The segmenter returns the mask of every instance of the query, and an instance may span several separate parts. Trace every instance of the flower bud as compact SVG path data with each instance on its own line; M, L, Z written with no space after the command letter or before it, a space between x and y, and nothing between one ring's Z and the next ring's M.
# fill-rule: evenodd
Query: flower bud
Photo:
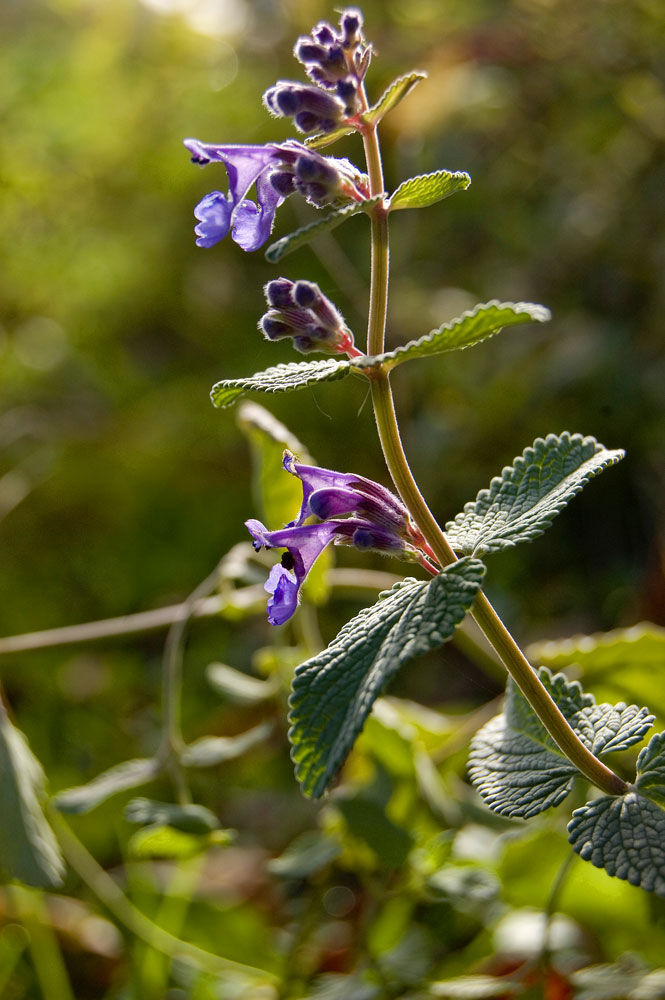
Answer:
M332 354L347 353L352 355L358 353L354 347L352 333L345 325L343 317L315 284L307 281L292 282L285 278L278 278L266 284L264 291L269 309L259 322L259 328L267 339L274 340L291 337L295 348L304 354L317 349Z

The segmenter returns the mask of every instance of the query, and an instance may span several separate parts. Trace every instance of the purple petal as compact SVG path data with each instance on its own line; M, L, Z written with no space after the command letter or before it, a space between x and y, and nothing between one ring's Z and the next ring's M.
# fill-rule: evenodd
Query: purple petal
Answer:
M258 207L252 200L243 200L236 208L233 215L233 224L232 239L244 250L250 252L257 249L266 242L272 231L276 210L284 200L283 196L271 185L268 178L263 174L257 178L257 189Z
M299 587L294 574L278 563L272 569L264 587L267 592L272 595L267 606L269 623L273 625L282 625L291 617L297 608Z
M200 163L221 162L225 165L228 176L230 194L234 204L238 205L244 198L252 185L269 164L281 162L279 146L272 144L251 146L247 145L229 145L225 146L203 143L195 139L185 139L184 144Z
M199 220L199 224L195 226L196 242L198 246L210 248L226 236L229 231L233 206L229 198L218 190L205 196L194 209L194 215Z

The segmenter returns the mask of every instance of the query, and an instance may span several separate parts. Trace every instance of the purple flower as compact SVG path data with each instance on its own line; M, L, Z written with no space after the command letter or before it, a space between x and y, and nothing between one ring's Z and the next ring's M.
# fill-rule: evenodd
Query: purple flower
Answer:
M302 353L318 350L328 353L345 353L352 357L360 356L361 352L355 348L352 332L346 325L342 316L328 298L324 295L316 284L302 280L293 282L285 278L279 278L268 282L264 289L269 309L259 322L259 328L269 340L292 338L294 347Z
M253 146L208 144L195 139L187 139L183 142L192 154L192 161L197 164L222 163L227 170L229 193L214 191L206 195L195 208L197 245L210 248L231 232L233 240L246 251L255 251L269 238L277 209L287 196L297 190L309 201L318 207L338 201L361 200L367 196L366 178L347 161L321 156L298 142L288 141L280 145L270 144ZM247 197L253 185L256 189L256 202Z
M422 537L399 499L379 484L360 476L300 464L290 452L285 451L283 463L286 470L301 479L303 490L303 500L298 517L284 528L270 532L259 520L251 519L245 522L257 551L263 548L285 548L281 561L273 567L264 588L271 596L268 602L268 621L274 625L284 624L296 610L301 586L319 555L330 543L352 545L361 550L373 550L420 562L430 570L434 569L422 549ZM319 518L318 523L304 523L312 516Z

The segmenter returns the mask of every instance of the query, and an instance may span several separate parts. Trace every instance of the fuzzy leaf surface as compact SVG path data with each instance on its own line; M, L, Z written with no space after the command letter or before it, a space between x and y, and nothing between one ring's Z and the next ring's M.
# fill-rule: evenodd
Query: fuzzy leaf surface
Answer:
M653 735L647 746L641 751L637 761L637 774L636 787L640 793L647 796L665 809L665 733Z
M560 435L550 434L545 439L540 438L497 477L446 526L446 532L453 548L461 553L485 554L514 546L520 542L529 541L542 534L552 521L592 478L624 457L624 451L607 449L592 437L564 432Z
M114 795L126 790L146 784L155 778L159 771L158 763L153 758L141 759L128 760L107 770L85 784L64 790L55 797L55 805L61 812L73 814L86 813Z
M11 722L2 706L0 708L0 867L11 877L38 888L55 888L62 884L65 869L58 842L41 808L40 799L44 794L44 775L41 765L32 752L24 736Z
M251 391L267 393L291 392L324 382L334 381L347 377L352 368L348 361L332 359L327 359L310 362L294 362L278 365L244 378L223 380L214 385L210 394L213 404L220 409L234 404L241 397Z
M307 147L317 150L327 147L345 136L351 134L357 130L353 127L343 125L329 132L309 136L304 139L304 143Z
M450 566L431 582L406 579L383 594L376 605L364 610L344 626L328 648L296 668L290 704L290 736L297 777L306 796L320 797L344 761L384 685L407 660L444 644L473 603L484 574L484 566L478 560L464 559Z
M479 305L417 339L384 354L371 357L367 366L383 363L391 368L405 361L467 348L495 335L503 328L531 322L547 322L552 315L544 306L532 303L515 303L492 300ZM361 364L359 358L355 364Z
M334 229L348 218L361 212L365 212L383 199L384 195L379 196L359 202L353 202L335 210L323 217L281 238L269 246L265 252L265 258L272 263L276 263L284 257L309 242L317 236Z
M467 189L471 183L471 178L467 172L452 172L445 170L440 170L430 174L413 177L401 183L390 199L390 211L412 208L423 208L442 200L459 191Z
M393 81L380 98L362 117L365 124L374 124L380 121L391 110L399 104L420 81L427 78L427 73L423 71L414 71L400 77Z
M486 803L493 811L505 816L528 818L559 804L567 796L578 771L561 752L513 681L508 681L504 711L482 727L472 740L469 762L469 772L473 783ZM596 704L592 695L583 692L578 681L569 682L563 674L552 675L547 668L541 667L537 675L571 726L588 749L597 756L625 749L641 741L654 721L647 709L635 706Z
M634 790L623 796L602 796L575 810L568 826L569 841L577 854L597 867L602 868L610 875L627 881L633 885L665 897L665 811L653 801Z

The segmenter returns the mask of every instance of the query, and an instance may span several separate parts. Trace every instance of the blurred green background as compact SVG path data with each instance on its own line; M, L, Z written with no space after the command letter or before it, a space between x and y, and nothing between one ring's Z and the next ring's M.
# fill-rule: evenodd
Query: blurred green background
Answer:
M224 186L223 170L190 166L182 138L253 144L288 137L287 122L269 120L259 98L276 79L300 77L291 44L320 18L336 18L330 5L306 0L4 0L0 9L0 546L0 632L7 635L155 608L182 599L233 544L246 538L243 520L253 515L249 450L232 411L216 412L207 398L212 383L293 359L289 343L268 344L256 332L265 281L279 275L316 280L341 309L362 345L367 300L368 226L360 217L275 268L229 241L207 251L194 246L192 208L205 192ZM522 642L650 621L665 625L665 505L663 316L665 312L665 8L659 0L574 2L570 0L371 0L363 4L367 36L378 51L367 80L374 99L395 76L414 67L430 76L386 121L382 129L387 185L438 167L470 171L472 188L426 212L400 213L394 218L389 342L393 347L488 299L541 301L553 310L551 324L510 331L470 351L400 368L393 382L407 453L434 512L447 521L537 436L566 429L594 435L608 447L626 447L627 459L584 492L542 540L491 560L488 592ZM4 657L1 675L10 703L56 788L88 778L126 754L154 749L162 638ZM271 411L300 437L321 465L354 470L387 482L364 388L351 380L267 401ZM192 736L215 727L201 668L214 657L246 669L250 652L271 639L263 614L236 629L217 621L196 624L190 650L186 721ZM292 199L277 213L276 237L309 220L314 211ZM292 791L289 760L282 752L262 778ZM399 566L345 553L339 562L399 571ZM354 606L348 603L324 621L327 639ZM487 697L471 673L461 684L470 700ZM333 150L361 163L356 137ZM418 698L417 670L402 690ZM241 770L235 780L250 787L258 778ZM444 700L445 680L427 696Z

